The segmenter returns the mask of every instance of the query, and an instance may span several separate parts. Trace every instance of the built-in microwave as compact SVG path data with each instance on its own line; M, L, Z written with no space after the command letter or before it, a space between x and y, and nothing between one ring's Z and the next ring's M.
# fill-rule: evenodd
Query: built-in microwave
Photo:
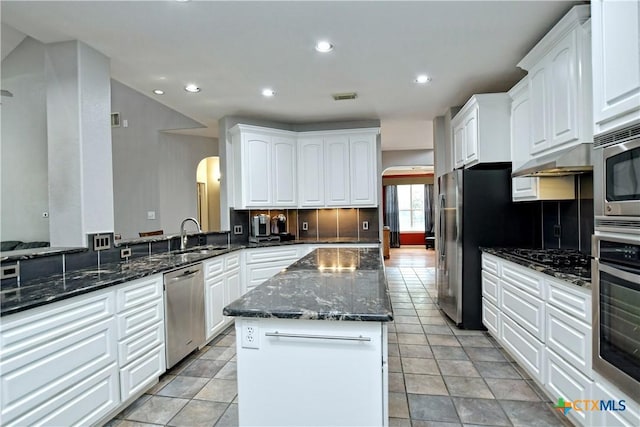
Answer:
M594 146L594 193L595 227L596 231L604 231L640 233L640 124L618 131L611 134L597 137Z
M630 396L635 400L640 400L640 238L632 235L599 234L594 236L592 252L594 256L592 273L593 325L593 352L592 361L593 369Z

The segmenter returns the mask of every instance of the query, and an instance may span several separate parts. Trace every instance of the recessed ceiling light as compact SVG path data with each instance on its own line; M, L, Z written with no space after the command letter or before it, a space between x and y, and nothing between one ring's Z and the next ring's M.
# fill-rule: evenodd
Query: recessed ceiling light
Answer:
M275 91L273 89L267 88L262 90L262 95L266 97L271 97L275 95Z
M201 91L201 89L195 84L188 84L185 86L185 90L192 93L197 93Z
M418 75L415 80L415 82L420 84L424 84L430 81L431 81L431 77L428 76L424 74L420 75Z
M325 53L329 52L333 49L333 45L328 41L324 41L324 40L316 43L315 48L318 52Z
M163 95L165 92L162 90L158 89L154 89L153 92L154 94L159 95Z

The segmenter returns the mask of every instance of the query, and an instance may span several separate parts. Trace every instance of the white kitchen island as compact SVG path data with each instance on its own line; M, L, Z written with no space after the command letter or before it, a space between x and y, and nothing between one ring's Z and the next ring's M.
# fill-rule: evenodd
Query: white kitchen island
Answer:
M311 253L225 308L225 315L236 316L239 422L241 426L357 426L388 425L387 322L393 318L379 249L351 248L321 248Z

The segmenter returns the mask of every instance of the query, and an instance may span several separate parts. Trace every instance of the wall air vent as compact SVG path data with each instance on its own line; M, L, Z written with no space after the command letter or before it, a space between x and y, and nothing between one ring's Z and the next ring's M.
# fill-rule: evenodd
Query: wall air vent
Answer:
M113 112L115 113L111 113L111 127L119 127L121 126L120 113L118 112Z
M614 144L622 143L628 140L640 137L640 124L639 124L616 131L610 132L606 134L600 135L594 138L594 147L599 148Z
M353 92L349 92L351 93L344 93L332 94L333 99L336 101L348 100L352 100L357 98L357 93Z

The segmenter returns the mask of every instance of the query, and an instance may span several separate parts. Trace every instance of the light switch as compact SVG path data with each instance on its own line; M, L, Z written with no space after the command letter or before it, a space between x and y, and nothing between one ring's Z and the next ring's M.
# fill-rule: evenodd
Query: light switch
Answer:
M150 220L155 220L156 218L156 212L154 211L148 211L147 214L147 219Z

